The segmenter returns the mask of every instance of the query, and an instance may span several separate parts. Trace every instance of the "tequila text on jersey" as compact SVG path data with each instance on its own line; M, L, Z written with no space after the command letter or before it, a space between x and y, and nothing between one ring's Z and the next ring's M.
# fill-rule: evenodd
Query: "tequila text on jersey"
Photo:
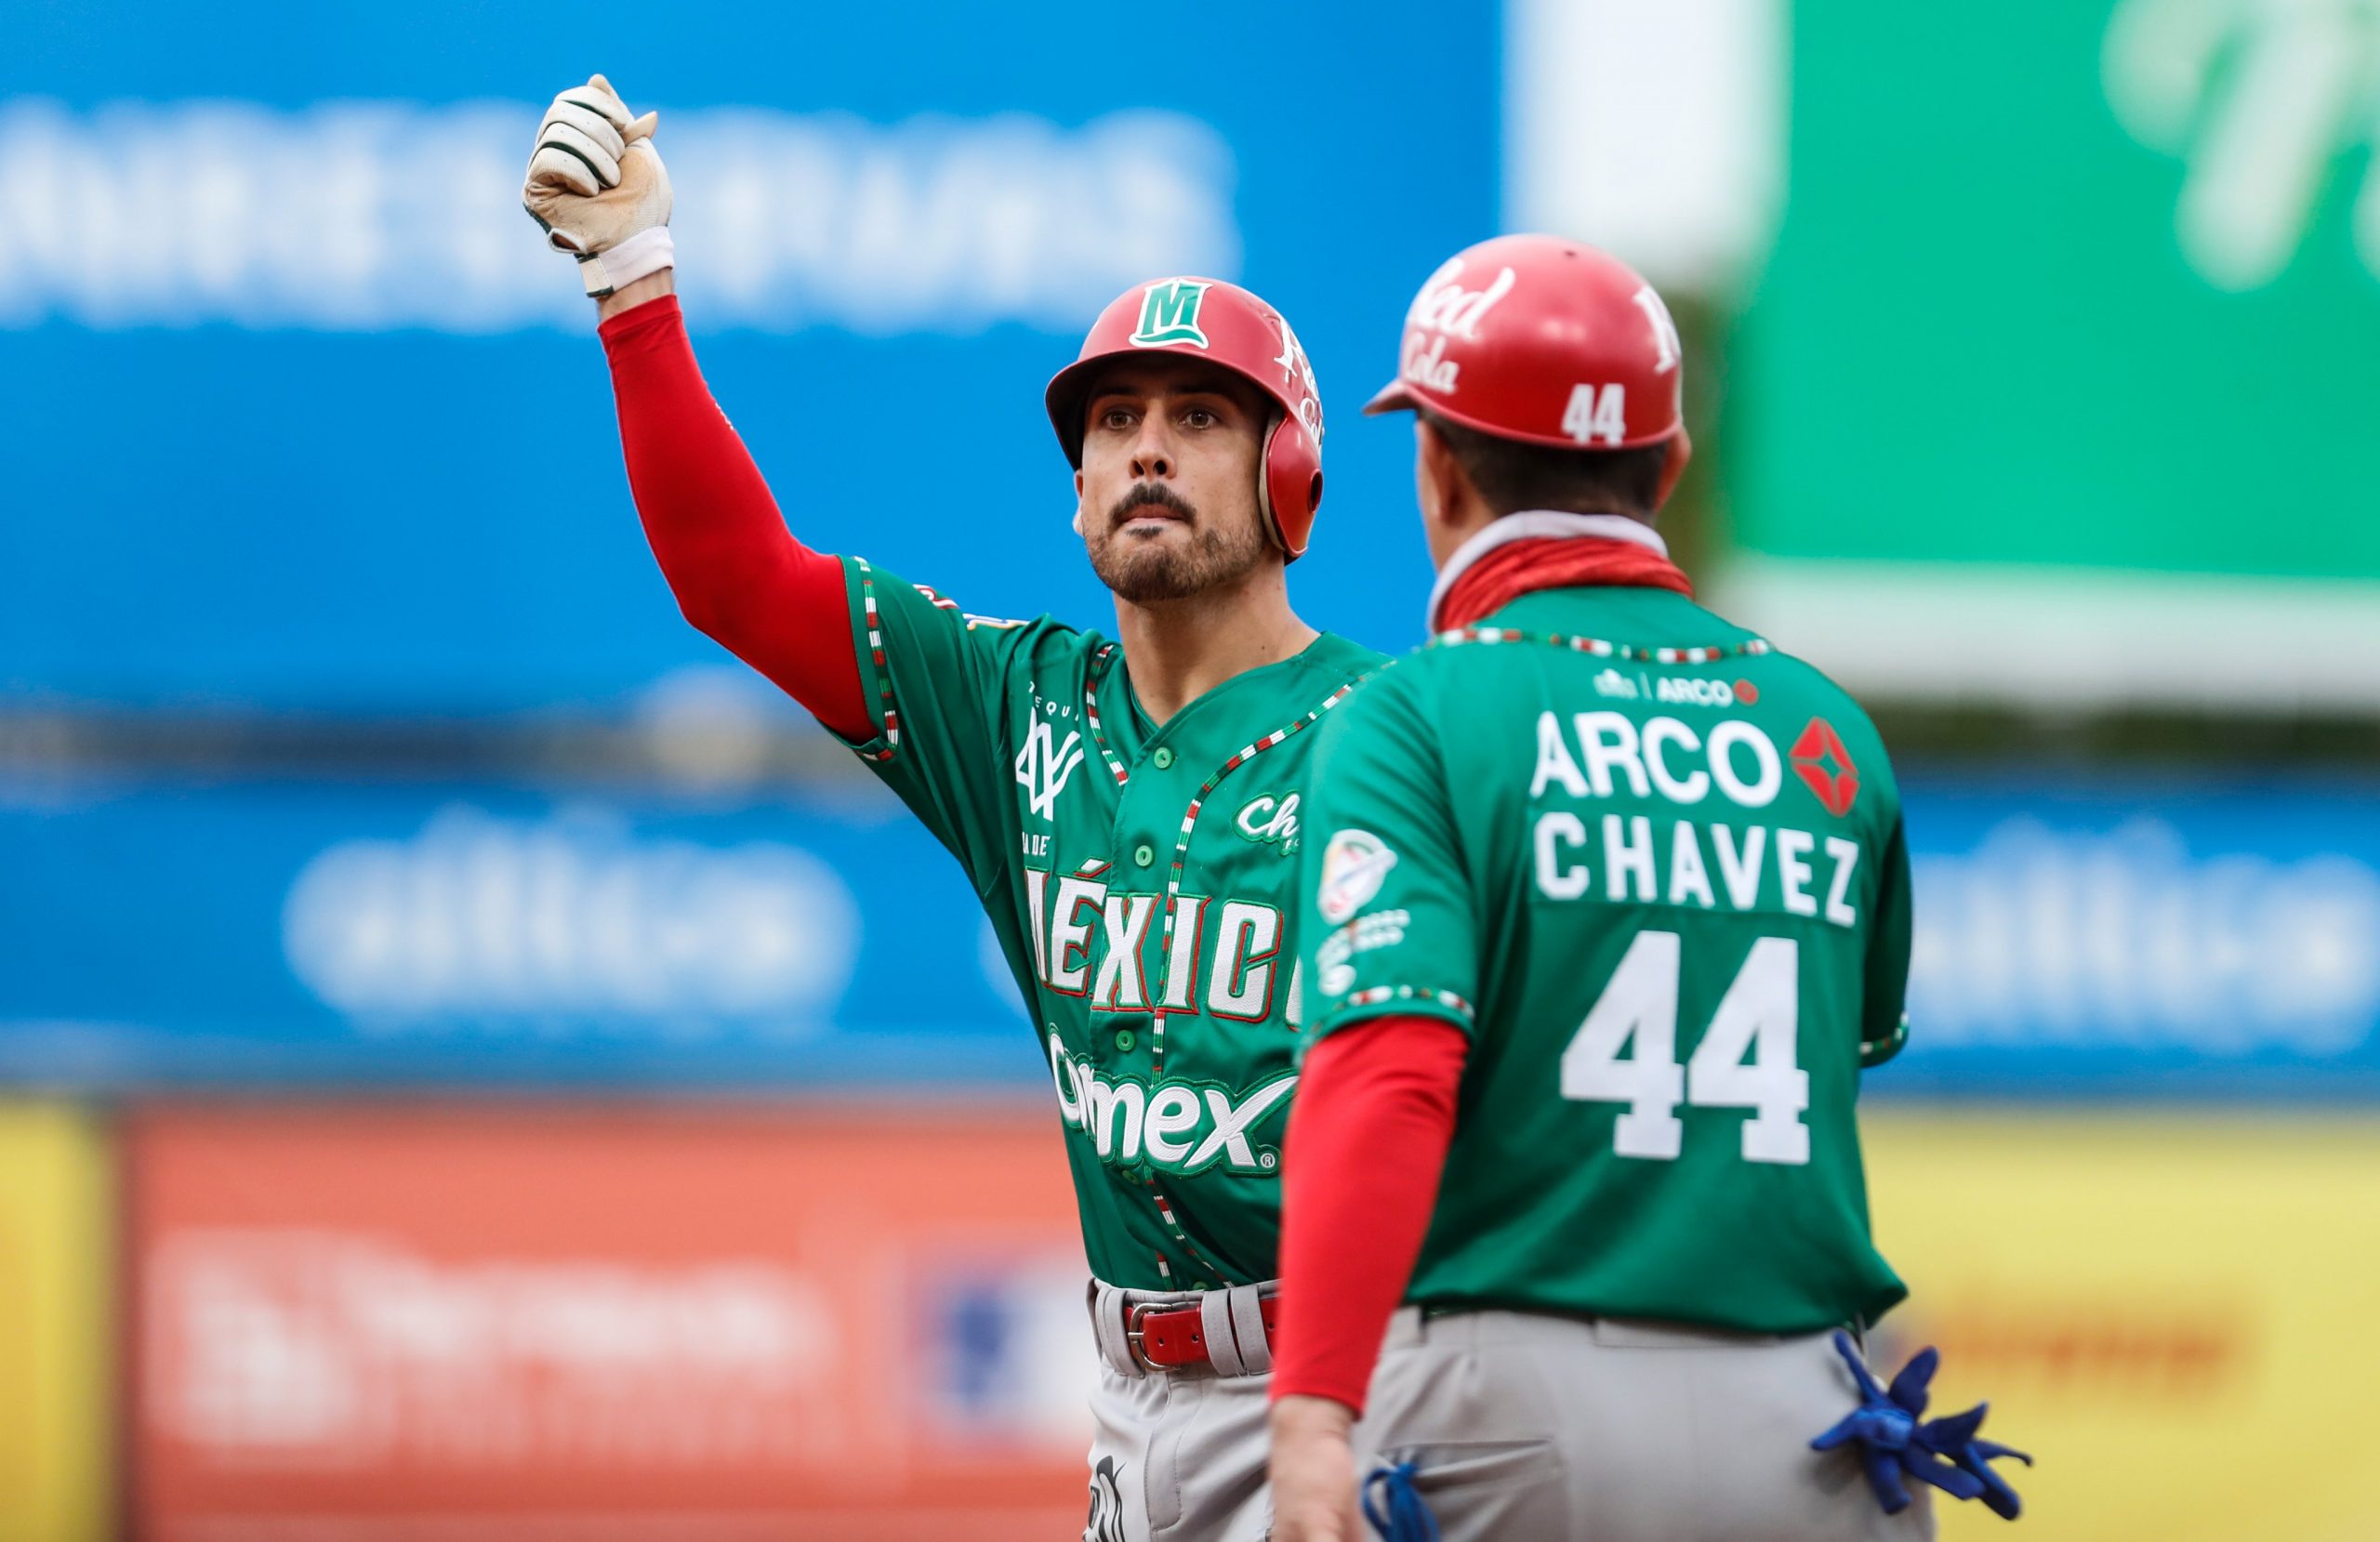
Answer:
M1247 1022L1265 1021L1274 1015L1284 976L1294 992L1294 955L1286 959L1283 913L1266 903L1185 894L1179 896L1170 946L1164 945L1163 894L1112 891L1104 879L1107 864L1098 863L1068 876L1025 869L1036 974L1043 987L1056 994L1088 998L1095 1009L1197 1013Z
M1858 924L1854 882L1861 850L1856 840L1778 825L1692 820L1681 813L1583 813L1546 802L1628 797L1687 808L1717 802L1757 811L1773 805L1784 784L1781 758L1770 737L1752 722L1730 719L1712 727L1707 737L1673 717L1653 717L1641 725L1615 711L1582 712L1567 719L1549 710L1538 718L1531 800L1541 807L1530 828L1536 889L1548 898L1756 910L1769 905L1850 929Z

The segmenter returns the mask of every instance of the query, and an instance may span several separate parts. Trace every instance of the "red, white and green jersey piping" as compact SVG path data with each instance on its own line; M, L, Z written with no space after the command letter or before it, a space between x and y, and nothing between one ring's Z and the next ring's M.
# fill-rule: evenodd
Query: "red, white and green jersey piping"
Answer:
M952 601L851 558L844 560L854 641L876 734L852 747L954 853L972 881L1039 1035L1062 1116L1091 1268L1113 1285L1147 1289L1206 1288L1273 1278L1278 1233L1280 1146L1294 1071L1299 982L1295 901L1311 731L1382 658L1329 635L1292 658L1233 678L1156 727L1136 705L1117 644L1046 618L1018 623L966 614Z

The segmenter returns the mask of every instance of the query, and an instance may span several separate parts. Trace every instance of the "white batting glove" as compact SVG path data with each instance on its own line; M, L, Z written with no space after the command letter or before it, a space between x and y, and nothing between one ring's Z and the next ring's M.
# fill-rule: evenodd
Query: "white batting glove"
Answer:
M550 245L577 257L588 296L599 298L675 263L668 227L673 200L667 172L652 142L657 112L634 119L604 76L600 73L557 96L539 126L522 192L523 206L547 232Z

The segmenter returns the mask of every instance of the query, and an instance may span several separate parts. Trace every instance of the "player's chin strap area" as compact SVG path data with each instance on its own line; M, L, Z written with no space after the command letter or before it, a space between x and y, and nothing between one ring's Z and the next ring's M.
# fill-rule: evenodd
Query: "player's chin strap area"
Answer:
M1201 1367L1224 1377L1268 1374L1274 1364L1270 1339L1276 1327L1278 1295L1276 1281L1180 1295L1133 1291L1093 1281L1091 1309L1101 1353L1111 1367L1127 1376Z
M1928 1384L1940 1361L1937 1351L1928 1347L1911 1359L1886 1389L1879 1387L1845 1332L1833 1335L1834 1347L1850 1369L1862 1399L1859 1407L1809 1443L1820 1452L1856 1442L1871 1484L1886 1514L1897 1514L1912 1502L1906 1479L1913 1476L1960 1499L1977 1499L2003 1519L2016 1520L2022 1506L2013 1488L1988 1464L2006 1456L2031 1465L2030 1456L1977 1437L1989 1405L1980 1404L1961 1414L1921 1422L1929 1400Z

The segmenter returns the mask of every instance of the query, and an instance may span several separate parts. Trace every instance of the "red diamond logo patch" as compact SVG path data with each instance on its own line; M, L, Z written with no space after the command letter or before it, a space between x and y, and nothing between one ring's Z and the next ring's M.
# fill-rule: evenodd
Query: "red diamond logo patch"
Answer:
M1829 812L1839 818L1847 814L1857 797L1858 785L1858 771L1836 731L1824 718L1813 717L1789 752L1793 768Z

